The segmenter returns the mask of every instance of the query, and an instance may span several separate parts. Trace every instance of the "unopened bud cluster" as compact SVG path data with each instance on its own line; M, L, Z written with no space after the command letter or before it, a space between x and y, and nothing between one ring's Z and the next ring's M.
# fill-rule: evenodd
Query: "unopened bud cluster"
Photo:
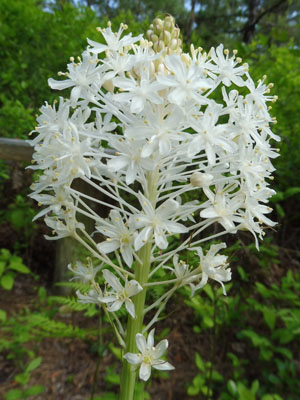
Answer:
M159 18L155 18L153 22L150 26L146 33L147 39L153 43L153 48L156 53L162 52L163 55L168 54L180 54L182 51L182 41L180 38L180 29L175 26L175 20L173 16L167 15L163 20Z

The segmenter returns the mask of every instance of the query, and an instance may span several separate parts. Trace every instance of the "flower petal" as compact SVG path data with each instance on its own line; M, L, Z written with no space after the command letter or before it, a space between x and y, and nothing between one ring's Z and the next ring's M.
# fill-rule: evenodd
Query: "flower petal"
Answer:
M122 285L121 285L120 281L113 273L106 269L104 270L103 271L103 275L106 281L112 288L118 292L122 291L123 289Z
M147 346L148 348L152 348L154 345L154 338L155 328L151 330L148 335L147 342Z
M129 299L125 300L125 305L126 309L133 319L134 317L135 319L135 307L133 302Z
M153 227L149 226L147 227L146 227L139 233L135 239L135 249L136 251L143 247L149 238Z
M153 364L152 366L154 366L152 367L158 370L172 370L176 368L170 364L171 363L165 362L162 360L160 360L161 362L157 364Z
M164 354L168 347L168 341L169 340L165 339L161 341L160 341L156 347L155 348L154 352L154 356L157 360L158 359Z
M106 308L110 312L118 311L121 307L123 305L123 301L122 300L118 300L116 301Z
M136 344L140 352L143 353L146 351L146 340L144 336L142 334L138 333L136 336Z
M141 364L141 356L137 354L131 353L127 353L124 355L124 359L126 359L128 363L135 365L139 364L140 362Z
M97 244L97 247L99 251L105 254L114 251L120 247L120 245L119 241L115 240L107 240L101 243Z
M151 372L151 367L148 363L144 363L144 361L141 365L140 369L139 374L140 379L146 381L150 378Z

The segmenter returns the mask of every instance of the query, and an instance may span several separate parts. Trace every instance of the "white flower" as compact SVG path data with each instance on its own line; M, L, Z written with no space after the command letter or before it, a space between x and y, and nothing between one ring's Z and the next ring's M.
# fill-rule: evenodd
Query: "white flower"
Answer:
M102 297L103 295L101 290L98 284L95 284L93 288L88 291L90 292L83 294L78 290L76 292L77 297L79 302L85 304L96 304L100 306L101 306L102 302Z
M131 33L120 38L126 27L124 24L121 24L118 32L114 33L109 25L107 28L97 30L103 35L103 36L107 44L102 44L89 39L87 39L91 47L88 48L92 53L97 54L101 53L105 51L114 52L118 53L122 51L124 47L130 46L141 39L142 35L140 35L137 37L132 37Z
M235 222L239 222L240 220L237 216L237 211L242 205L242 199L240 196L236 195L231 198L228 196L226 196L226 191L221 188L218 188L217 192L212 195L211 201L212 205L203 209L200 213L200 216L203 218L214 219L220 223L225 229L229 231L233 231L235 227Z
M77 102L79 98L89 97L91 100L95 93L95 89L100 83L100 75L101 67L97 63L97 56L95 55L92 56L86 51L82 53L82 62L80 58L78 63L74 63L73 58L70 64L68 64L68 73L64 74L60 72L60 75L66 75L67 79L62 81L58 81L51 78L48 81L49 86L53 89L62 90L66 88L73 87L71 94L71 100L74 105Z
M72 208L65 213L61 213L60 218L56 217L45 216L45 221L46 225L52 229L52 234L57 236L50 237L47 235L44 237L49 240L55 240L74 235L77 229L81 229L81 230L85 228L83 223L77 221L76 216L76 212L74 208Z
M191 157L203 150L206 152L207 159L209 164L216 164L216 155L220 155L221 151L233 153L237 146L228 136L228 124L217 123L223 109L216 103L212 102L206 109L202 117L199 121L192 122L191 125L196 132L192 137L191 143L188 148L188 156Z
M113 84L121 89L122 93L114 94L114 100L118 102L130 102L130 111L133 113L141 113L146 105L147 100L148 101L154 104L160 104L163 102L163 98L159 96L158 91L164 88L164 86L156 81L150 79L150 71L143 66L139 71L140 77L138 81L131 75L130 78L116 78L113 80Z
M107 253L120 249L121 255L128 267L131 267L133 262L133 246L135 233L135 229L131 221L127 221L124 223L123 219L120 213L113 209L110 213L110 221L105 221L100 225L96 227L97 230L107 237L106 241L98 244L97 247L100 252Z
M107 307L108 311L113 312L119 310L124 302L127 312L135 319L135 308L133 303L130 297L134 296L138 293L143 289L139 283L135 280L125 281L125 286L123 287L120 282L120 281L113 273L108 270L103 270L103 275L107 283L111 286L113 290L104 294L106 295L100 300L104 303L108 303Z
M143 247L150 237L150 236L153 231L156 245L161 249L167 248L168 242L165 233L183 233L189 230L183 225L173 221L170 219L176 217L176 213L180 207L178 202L172 199L167 200L156 209L155 210L149 200L144 197L140 192L139 194L139 200L145 214L138 214L135 218L137 228L143 228L139 233L135 239L135 249L138 250Z
M151 372L151 367L158 370L173 370L174 368L171 364L160 358L164 354L168 347L168 343L167 339L160 341L157 346L154 346L154 329L152 329L148 335L147 342L143 335L139 333L136 336L136 344L140 353L137 354L133 353L126 353L124 356L128 363L135 365L140 365L139 376L140 379L146 381L150 378Z
M47 205L48 206L35 215L33 221L48 213L54 212L56 214L60 213L62 208L69 209L73 207L73 201L71 197L64 187L61 186L54 190L54 194L52 195L43 193L39 194L35 193L29 196L37 201L39 206Z
M221 81L226 86L230 86L231 82L235 84L240 87L245 86L245 81L241 78L247 71L247 66L238 66L238 59L235 59L235 54L229 59L229 52L226 48L225 51L222 43L216 49L212 48L210 52L211 59L215 62L216 66L214 72L220 75L217 79L217 82Z
M188 66L183 63L179 55L173 54L165 58L165 65L172 74L167 76L159 75L157 77L158 82L166 86L171 88L168 98L169 101L180 106L184 105L188 100L192 99L200 104L207 104L207 99L203 96L204 92L212 86L210 79L205 78L200 69L198 68L196 62Z
M141 157L142 147L142 143L138 140L132 140L124 138L118 138L120 139L113 138L111 141L112 144L117 151L117 155L112 157L107 164L108 170L112 172L122 171L126 176L126 184L129 185L137 179L144 179L144 171L153 169L154 165L153 160Z
M178 143L186 140L189 138L189 134L184 131L186 122L182 110L175 105L170 105L167 107L161 108L159 107L147 110L146 117L142 126L139 127L139 133L147 138L146 144L144 145L141 153L142 157L149 157L158 150L158 153L163 157L168 156L172 150ZM131 127L130 133L133 129Z
M189 265L185 263L185 262L181 260L179 262L179 255L175 254L173 258L173 260L174 268L168 267L169 266L163 267L173 272L178 280L178 281L177 285L182 286L188 283L191 279L194 280L196 276L191 276L190 273L191 271Z
M190 286L192 291L192 297L196 291L204 286L207 282L209 278L214 280L221 284L223 291L224 295L226 295L225 287L223 283L229 281L231 278L231 269L226 267L229 265L226 263L227 259L227 256L221 255L217 255L217 252L221 249L226 247L226 243L222 243L217 245L212 245L206 255L203 254L203 250L199 247L190 250L196 250L200 259L200 268L202 271L202 277L200 283L196 285L190 282Z
M71 280L71 281L77 279L85 283L89 282L93 282L97 273L101 268L101 266L98 266L95 268L90 258L88 258L88 265L86 266L84 265L79 261L76 262L74 267L73 268L71 264L68 264L68 269L74 273L75 275Z

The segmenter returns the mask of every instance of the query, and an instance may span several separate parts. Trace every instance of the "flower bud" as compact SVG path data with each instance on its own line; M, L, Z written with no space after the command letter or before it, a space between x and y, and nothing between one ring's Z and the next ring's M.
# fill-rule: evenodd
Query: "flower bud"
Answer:
M167 55L174 54L182 54L182 42L179 38L180 32L179 28L175 27L175 20L173 16L168 15L163 20L159 18L155 18L153 22L150 26L146 33L147 37L153 44L153 50L156 52L162 52L163 58Z
M164 25L163 26L163 21L159 18L155 18L153 22L154 30L155 28L156 33L161 33L159 32L163 31Z
M180 29L176 27L175 26L171 33L172 34L172 38L174 38L178 39L180 34Z
M174 17L173 17L170 15L169 15L165 17L163 24L164 29L170 32L174 29L175 21Z
M156 34L152 34L151 37L151 39L150 40L154 43L156 43L159 39L157 35Z
M190 182L192 186L197 187L205 187L209 186L212 182L213 178L213 175L206 173L195 172L191 175L190 180Z
M148 29L146 33L146 36L148 40L153 40L151 39L153 32L153 30L149 29Z
M176 50L178 46L178 42L179 43L177 39L172 39L169 45L169 48L172 50Z
M104 82L103 87L109 92L113 93L114 89L114 86L112 80L108 80Z
M158 40L158 41L154 43L153 47L154 51L159 52L163 50L164 50L165 46L164 42L162 40Z
M166 31L163 31L160 35L160 39L163 40L165 45L168 45L171 40L171 36L170 32Z

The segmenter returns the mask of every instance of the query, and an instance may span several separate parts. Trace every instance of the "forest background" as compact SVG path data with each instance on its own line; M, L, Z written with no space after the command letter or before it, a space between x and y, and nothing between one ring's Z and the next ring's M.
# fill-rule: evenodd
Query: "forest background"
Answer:
M168 357L178 368L170 374L157 372L151 385L147 387L149 398L157 400L195 399L232 400L298 400L300 391L300 299L299 247L300 215L300 2L296 0L188 0L94 0L78 1L0 0L0 137L26 139L35 125L35 116L46 99L50 104L59 96L48 88L47 80L65 69L70 56L79 56L86 46L86 38L101 40L95 28L111 21L114 28L124 21L134 35L146 31L154 16L169 13L175 17L186 46L192 43L205 49L224 43L225 48L237 49L240 57L250 65L251 75L258 79L267 73L267 83L274 82L272 93L278 95L279 100L273 104L272 114L279 122L272 128L282 139L279 145L281 157L273 161L276 169L273 187L278 192L271 200L277 226L268 233L258 253L248 234L242 232L235 238L228 236L229 250L233 276L226 299L212 283L191 300L187 290L182 290L165 312L169 319L161 323L160 338L173 338ZM27 164L0 160L0 385L0 397L9 400L28 398L49 400L116 399L119 380L119 351L106 322L93 307L76 304L71 290L75 286L67 282L69 296L63 296L55 276L55 243L43 239L47 230L42 221L30 222L38 207L27 197L33 174L24 168ZM79 256L86 256L78 249Z

